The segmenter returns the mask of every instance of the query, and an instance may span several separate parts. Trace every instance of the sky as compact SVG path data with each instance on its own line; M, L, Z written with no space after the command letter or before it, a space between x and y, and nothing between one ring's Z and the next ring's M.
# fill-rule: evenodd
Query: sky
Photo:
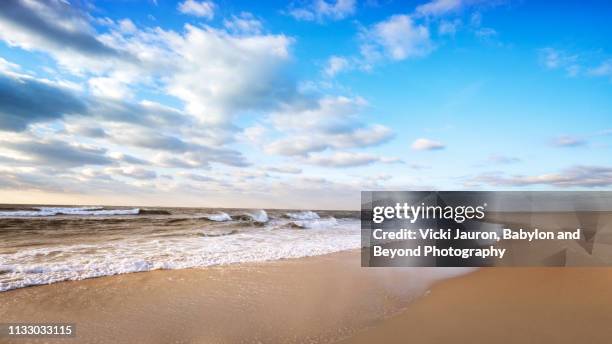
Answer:
M0 203L335 209L359 209L361 190L609 190L612 185L612 26L608 25L612 4L599 1L576 2L447 0L416 1L364 0L242 1L215 0L155 1L0 0Z

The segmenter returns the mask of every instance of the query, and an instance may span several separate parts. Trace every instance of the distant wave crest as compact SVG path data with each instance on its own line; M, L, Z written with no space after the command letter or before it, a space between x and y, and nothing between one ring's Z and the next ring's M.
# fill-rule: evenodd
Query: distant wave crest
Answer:
M231 216L226 213L222 212L221 212L217 214L213 214L204 216L204 218L205 218L211 221L220 222L230 221L232 220Z
M290 219L299 220L312 220L319 219L320 217L316 212L310 211L301 211L303 212L286 213L285 216Z
M35 210L0 211L0 217L42 217L62 215L100 216L125 215L137 215L141 212L139 208L127 209L105 209L102 207L36 207Z

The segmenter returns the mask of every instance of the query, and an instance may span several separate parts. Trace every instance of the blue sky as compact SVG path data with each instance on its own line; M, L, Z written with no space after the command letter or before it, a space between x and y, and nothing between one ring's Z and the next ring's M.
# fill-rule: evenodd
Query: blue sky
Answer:
M359 190L391 189L492 190L603 190L612 186L612 30L607 23L612 5L600 2L483 1L473 0L389 1L326 0L284 1L60 1L8 0L0 3L0 196L4 203L64 203L243 207L359 208Z

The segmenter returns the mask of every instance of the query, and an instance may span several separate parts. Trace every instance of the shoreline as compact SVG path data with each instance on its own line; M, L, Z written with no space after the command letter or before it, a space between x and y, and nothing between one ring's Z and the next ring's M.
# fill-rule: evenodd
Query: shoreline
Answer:
M468 270L437 268L360 268L359 250L349 250L320 256L208 267L196 269L160 270L110 276L16 289L0 293L0 317L5 322L63 322L76 324L77 337L62 339L14 339L8 343L245 343L331 343L354 344L378 342L404 343L408 340L418 343L472 343L476 342L519 343L609 343L607 332L612 317L612 268L484 268L465 274Z
M265 342L299 343L308 342L331 343L349 337L364 328L398 313L423 294L432 282L445 276L438 271L424 274L413 269L391 270L361 268L359 249L323 255L296 259L219 266L197 269L159 270L110 276L15 289L0 293L0 317L5 323L28 322L54 322L75 323L77 336L73 342L84 343L202 343ZM71 342L71 339L45 339L47 343ZM14 343L23 343L24 339L15 339Z

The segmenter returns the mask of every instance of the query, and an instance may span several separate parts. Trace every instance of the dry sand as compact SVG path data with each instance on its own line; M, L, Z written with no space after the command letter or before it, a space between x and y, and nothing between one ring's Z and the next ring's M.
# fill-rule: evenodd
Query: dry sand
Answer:
M359 252L353 251L324 256L293 260L200 269L146 272L26 288L0 293L0 322L76 322L77 336L71 339L36 341L57 343L322 343L343 340L352 343L609 343L612 330L612 270L604 268L490 268L439 283L425 296L419 298L442 270L374 268L359 268ZM8 343L36 342L31 339L17 339Z

